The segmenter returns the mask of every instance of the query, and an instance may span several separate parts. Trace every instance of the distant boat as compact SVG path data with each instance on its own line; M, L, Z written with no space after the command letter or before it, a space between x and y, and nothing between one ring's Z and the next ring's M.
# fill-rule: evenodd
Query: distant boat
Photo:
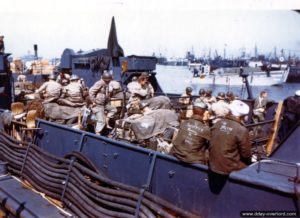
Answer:
M191 79L191 83L194 84L209 84L216 85L237 86L242 86L243 84L243 78L239 76L240 75L235 73L233 74L229 73L223 74L216 74L212 73L208 74L203 73L205 74L200 74L200 79L199 77L195 77ZM270 71L269 75L265 72L258 72L248 73L248 80L250 84L250 85L259 86L269 86L278 85L286 82L287 79L289 74L289 69L286 70Z

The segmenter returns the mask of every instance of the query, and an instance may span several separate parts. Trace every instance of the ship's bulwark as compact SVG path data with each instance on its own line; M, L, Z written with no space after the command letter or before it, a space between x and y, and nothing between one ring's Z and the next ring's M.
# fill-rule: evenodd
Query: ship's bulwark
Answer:
M279 169L278 162L274 163L270 162L261 164L262 170L258 172L261 163L255 163L243 170L232 174L224 187L223 191L218 195L211 193L208 167L200 164L191 165L185 164L168 155L164 155L160 153L122 142L99 136L81 131L74 130L68 127L40 120L38 125L44 132L37 135L36 144L44 150L54 155L62 157L66 154L74 150L79 151L86 155L95 165L104 174L109 178L142 189L145 185L150 187L149 191L157 196L162 198L174 204L179 207L204 217L219 217L225 215L229 217L240 217L240 212L249 210L261 211L266 210L297 211L294 202L295 193L294 192L294 183L287 182L291 171L295 172L295 166L290 165L285 174L276 175L276 170ZM281 149L289 148L287 144L282 144ZM299 128L293 132L293 134L299 134ZM266 163L268 170L264 171ZM243 201L239 200L243 197Z

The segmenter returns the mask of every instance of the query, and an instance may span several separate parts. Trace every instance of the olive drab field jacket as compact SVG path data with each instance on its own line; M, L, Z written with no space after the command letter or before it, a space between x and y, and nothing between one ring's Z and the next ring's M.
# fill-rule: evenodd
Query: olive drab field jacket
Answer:
M230 172L244 168L246 165L243 160L249 160L251 157L251 146L249 138L249 133L247 129L236 118L228 116L223 118L214 125L211 130L211 135L209 153L209 161L210 169L214 172L221 174L228 175Z
M206 151L208 147L208 142L210 138L210 131L209 127L204 124L197 116L193 115L190 119L182 122L177 136L173 143L172 154L180 160L184 162L191 163L198 163L207 164Z

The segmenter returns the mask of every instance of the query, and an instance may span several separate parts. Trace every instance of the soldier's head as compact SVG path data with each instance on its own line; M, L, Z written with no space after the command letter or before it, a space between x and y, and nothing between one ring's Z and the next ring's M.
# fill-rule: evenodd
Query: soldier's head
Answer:
M194 115L198 115L203 116L203 115L207 109L208 108L207 104L201 101L202 102L194 102L193 105L193 113Z
M225 100L225 93L223 92L219 92L217 96L217 100L219 101L220 100Z
M78 76L73 74L70 78L70 81L73 82L78 82L79 78Z
M260 97L265 98L269 95L268 94L266 90L264 90L260 92Z
M206 95L206 91L204 89L200 89L199 92L199 96L204 97Z
M248 105L245 103L239 100L234 100L229 106L230 111L231 115L233 115L235 117L240 118L238 119L242 120L248 115L249 111L250 110Z
M186 94L188 95L192 95L192 93L193 89L190 87L186 87Z
M141 76L144 76L147 80L148 82L150 75L149 77L149 73L145 72L143 72L142 71Z
M231 101L235 100L235 96L234 96L233 92L229 91L226 93L226 100L231 102Z
M138 79L138 83L142 85L142 86L146 84L148 80L148 78L144 75L140 75Z
M4 37L3 35L0 35L0 41L3 41Z
M212 95L212 91L213 93L212 89L208 88L206 91L206 95L207 97L211 97Z
M104 72L102 76L102 80L107 84L112 80L112 75L108 72Z

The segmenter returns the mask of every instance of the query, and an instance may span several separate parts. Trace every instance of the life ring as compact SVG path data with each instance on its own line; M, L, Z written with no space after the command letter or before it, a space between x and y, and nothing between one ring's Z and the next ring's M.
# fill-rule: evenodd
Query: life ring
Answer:
M284 62L284 57L281 56L279 59L280 62Z

